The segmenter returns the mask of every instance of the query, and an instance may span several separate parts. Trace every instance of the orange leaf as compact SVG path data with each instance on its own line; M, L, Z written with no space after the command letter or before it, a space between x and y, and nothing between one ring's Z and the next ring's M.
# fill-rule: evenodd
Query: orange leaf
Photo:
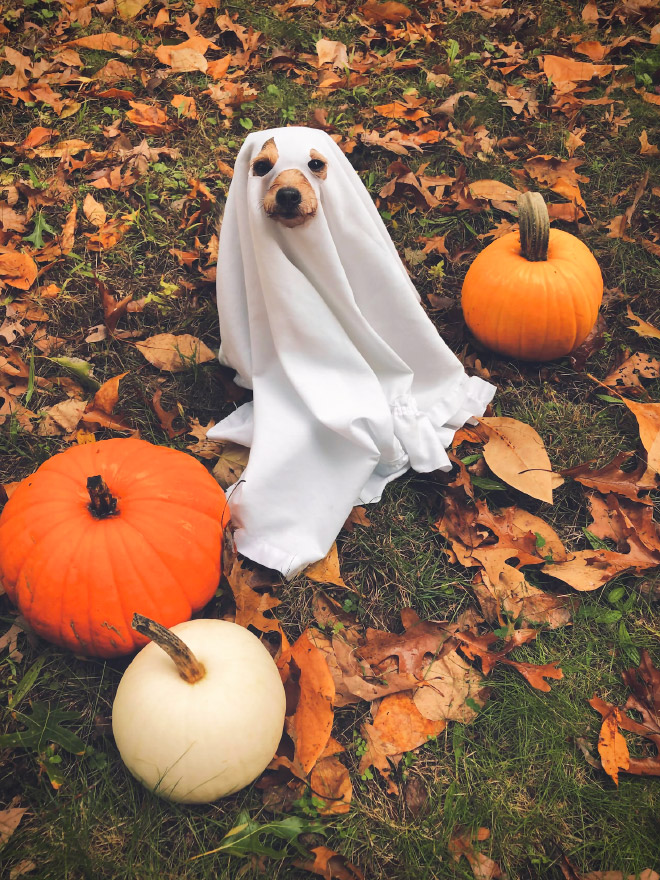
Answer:
M322 559L306 568L304 573L309 579L319 583L329 583L343 587L347 586L341 577L337 546L335 542L326 556Z
M324 846L319 846L310 850L314 857L311 861L304 862L300 861L294 861L294 865L302 869L321 876L327 880L364 880L364 874L343 856L336 852Z
M603 768L618 786L618 774L620 769L628 770L630 761L627 744L623 736L618 729L621 718L621 709L605 704L596 697L589 701L590 705L602 714L605 709L599 738L598 749Z
M0 285L3 283L16 288L24 290L28 290L36 279L38 274L38 269L36 264L30 256L24 253L15 252L11 252L0 254Z
M504 658L501 662L511 666L517 670L534 688L546 692L551 690L549 683L544 680L544 678L563 679L563 673L556 663L552 663L541 665L519 662Z
M96 393L91 404L87 409L97 408L108 415L112 414L114 408L117 403L119 395L119 384L122 378L127 375L127 371L110 379L103 383Z
M94 49L99 51L114 52L121 54L127 52L133 52L139 49L139 43L127 37L122 36L112 32L107 33L102 33L80 38L67 42L64 46L79 46L83 48Z
M286 729L295 744L295 759L305 774L309 773L323 752L330 737L333 721L333 703L335 695L335 685L323 653L310 640L308 631L304 631L290 650L291 656L300 671L299 684L299 698L294 715L286 718Z
M376 2L376 0L368 0L359 10L366 21L373 24L383 23L381 22L399 23L409 18L411 14L411 10L406 6L401 3L390 0L387 2Z

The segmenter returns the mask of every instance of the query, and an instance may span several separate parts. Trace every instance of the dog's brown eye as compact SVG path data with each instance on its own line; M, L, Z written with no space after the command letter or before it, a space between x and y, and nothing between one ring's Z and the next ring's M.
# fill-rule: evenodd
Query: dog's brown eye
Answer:
M321 171L325 167L325 163L319 159L312 159L308 162L308 166L313 172L317 173Z
M271 162L264 159L255 161L252 166L253 173L258 176L264 176L271 170L273 166Z

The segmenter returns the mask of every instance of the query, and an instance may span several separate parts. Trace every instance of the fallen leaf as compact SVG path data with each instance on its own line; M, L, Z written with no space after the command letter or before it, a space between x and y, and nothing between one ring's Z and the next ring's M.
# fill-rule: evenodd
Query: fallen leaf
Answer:
M309 579L319 583L330 584L334 584L341 587L348 587L341 576L337 546L335 541L327 555L321 560L307 567L303 573Z
M641 146L640 151L640 155L647 155L651 156L660 154L658 146L649 143L648 136L645 129L639 137L640 142Z
M630 329L634 330L639 336L660 339L660 330L651 324L643 320L634 314L630 308L630 306L627 306L627 315L630 320L637 323L633 324Z
M119 384L122 378L129 374L125 372L110 379L103 383L96 393L93 399L93 407L97 408L109 415L112 413L118 401L119 393Z
M28 290L37 278L38 270L36 263L28 254L12 251L5 253L0 253L0 289L3 284L23 290Z
M149 0L114 0L116 10L120 18L125 21L129 21L137 17L147 4Z
M106 211L102 204L95 199L89 192L85 197L83 205L83 212L85 216L93 226L101 227L106 223L107 217Z
M316 48L319 66L326 64L331 64L333 68L337 68L341 69L348 66L347 46L342 42L325 39L319 39L316 44Z
M299 671L298 686L299 696L294 715L286 718L285 727L295 746L295 760L305 775L309 773L323 752L330 737L334 717L333 704L335 690L334 683L323 654L311 641L307 632L303 632L290 649L290 655Z
M367 630L366 639L357 649L360 658L372 666L377 666L388 658L397 657L399 673L419 674L427 655L436 656L442 647L451 637L456 628L446 624L420 620L417 614L410 608L403 608L400 613L404 629L402 635L373 629Z
M484 457L491 471L508 484L522 492L540 500L553 504L553 489L563 483L563 479L553 471L542 440L538 434L531 426L508 417L479 419L479 424L485 428L488 440L484 448Z
M505 876L495 861L486 856L475 848L477 843L488 839L490 835L489 829L482 827L477 830L476 835L472 832L461 829L456 830L449 841L448 848L453 860L457 863L463 855L470 864L475 880L491 880Z
M549 663L544 665L540 665L514 661L508 658L504 658L500 661L514 668L536 689L546 692L550 692L551 688L549 684L543 679L550 678L559 680L563 678L563 673L556 663Z
M84 400L78 400L72 398L54 405L42 411L43 418L39 425L37 432L39 436L56 436L64 433L69 434L75 431L85 412L86 404Z
M377 0L368 0L368 2L361 6L359 10L365 21L374 24L379 24L385 22L396 24L400 23L410 17L411 13L410 8L401 3L390 0L386 0L386 2L377 2Z
M648 468L656 473L660 473L660 403L640 403L621 396L621 400L634 415L638 423L640 439L647 453L647 462Z
M615 369L611 371L603 381L603 384L619 389L644 388L640 379L654 379L660 377L660 359L655 358L648 354L637 352L629 357Z
M216 356L200 339L188 334L175 335L166 333L153 336L142 342L135 343L136 347L150 363L158 369L173 372L181 372L207 362L214 360Z
M17 828L28 808L22 808L15 806L4 810L0 811L0 847L4 846Z
M608 707L609 711L604 715L598 742L598 751L601 759L602 767L618 787L618 777L619 769L628 770L630 762L630 758L626 740L619 731L618 727L622 712L617 707ZM595 708L595 697L588 702Z
M653 503L647 492L656 488L656 482L648 479L646 466L642 462L633 470L623 470L620 466L631 460L635 453L629 452L619 452L611 462L604 467L592 469L589 462L562 471L562 475L573 479L604 494L614 493L649 506ZM647 493L640 498L640 492Z
M8 648L8 657L17 663L21 662L23 658L23 654L18 650L17 643L18 636L24 632L23 628L13 623L8 630L4 634L0 635L0 652Z
M449 652L437 660L433 660L424 670L422 680L412 699L416 707L426 719L438 721L459 721L464 724L473 721L481 707L485 704L487 693L484 688L484 677L454 650Z
M362 775L370 766L374 766L388 777L390 770L390 762L397 766L404 753L414 750L442 732L446 726L445 720L433 721L425 718L417 708L410 692L401 692L384 697L379 704L372 724L363 724L360 733L367 743L367 749L361 759L359 769Z
M154 394L151 401L151 405L159 421L161 428L166 432L168 437L172 439L188 432L188 427L185 418L179 408L175 407L171 410L166 410L161 404L162 390L158 389ZM176 429L173 423L177 420L183 423Z
M239 480L248 462L250 449L234 443L230 441L226 441L222 443L222 450L218 459L213 469L213 475L223 489L227 489Z
M368 527L371 525L371 521L367 517L365 508L361 506L355 506L352 510L342 528L352 533L355 525L359 525L364 527Z
M352 797L352 786L348 770L335 755L320 758L311 771L309 782L313 796L324 802L324 806L318 806L319 814L326 816L347 814L350 810L350 805Z
M338 853L324 846L320 846L309 849L314 858L308 861L294 860L293 864L302 869L321 876L327 880L365 880L362 871Z
M140 48L140 44L136 41L112 32L106 32L71 40L64 44L66 46L77 46L98 51L115 52L119 54L131 54Z
M173 124L169 123L167 115L161 108L156 105L150 105L140 102L128 101L132 109L127 112L127 119L137 126L143 131L151 135L165 134L173 130Z

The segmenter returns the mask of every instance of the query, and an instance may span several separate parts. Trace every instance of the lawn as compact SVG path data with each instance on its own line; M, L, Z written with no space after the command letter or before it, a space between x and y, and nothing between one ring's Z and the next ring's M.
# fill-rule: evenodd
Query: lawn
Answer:
M219 224L236 154L249 131L295 124L325 129L340 145L372 196L434 324L468 371L498 385L489 419L511 419L535 429L562 481L549 501L511 484L498 461L484 452L488 429L457 438L452 474L408 474L389 485L381 502L358 512L337 539L339 569L305 572L288 582L232 558L204 616L237 619L262 636L291 677L287 648L309 638L334 663L338 640L363 647L378 629L390 647L389 667L375 662L369 684L393 688L386 675L403 673L403 632L417 614L438 639L433 662L452 656L467 680L480 683L417 740L374 757L373 735L382 703L365 697L364 669L330 714L336 755L317 755L344 785L342 798L319 792L320 764L294 775L281 768L235 795L201 806L174 805L146 791L125 769L111 735L112 700L130 657L105 660L76 656L35 636L5 595L0 598L0 879L52 880L242 878L448 880L489 877L612 880L660 870L660 767L656 740L631 732L631 721L660 725L660 683L645 715L611 711L638 773L612 770L598 745L603 719L593 704L622 708L632 692L628 671L648 661L660 669L660 536L652 516L657 498L660 367L660 37L657 0L528 3L498 0L396 3L287 0L270 6L253 0L107 0L101 3L5 0L0 6L0 435L0 504L44 461L71 446L131 435L193 455L226 486L241 467L241 450L205 442L205 430L248 398L214 357L220 344L214 287ZM474 256L516 224L515 194L530 189L543 193L554 226L586 243L601 267L605 291L598 325L581 350L549 362L525 362L495 355L471 337L460 312L461 285ZM493 578L523 580L527 596L492 601ZM177 338L168 364L156 359L145 342L164 333ZM582 573L562 578L556 547L584 561ZM273 611L241 618L245 598L260 594ZM595 484L587 466L601 468L625 453ZM494 547L511 550L494 574ZM525 546L524 576L511 563ZM509 517L526 517L514 539ZM192 349L178 357L183 336L193 338ZM543 596L543 613L524 603ZM486 543L467 549L466 533Z

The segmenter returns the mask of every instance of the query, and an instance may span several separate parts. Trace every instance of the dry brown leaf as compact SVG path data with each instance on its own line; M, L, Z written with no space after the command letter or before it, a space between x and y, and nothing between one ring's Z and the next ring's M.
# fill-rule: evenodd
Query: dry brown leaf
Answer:
M377 0L370 0L358 9L365 21L374 24L379 24L385 22L397 24L409 18L411 14L410 8L399 2L394 2L394 0L386 0L386 2L377 2Z
M74 46L100 51L113 52L120 54L131 54L140 48L140 44L136 41L112 32L106 32L76 39L67 42L64 45L69 47Z
M334 683L323 654L310 639L306 630L290 648L290 656L299 670L298 686L299 696L294 715L286 718L286 730L296 746L294 761L305 775L309 773L323 753L330 738L334 716L333 705L335 690Z
M36 263L28 254L12 251L0 254L0 289L5 284L23 290L28 290L37 278L38 270Z
M311 771L310 778L310 787L314 797L323 801L324 805L318 807L319 814L324 816L347 814L350 810L350 805L352 797L352 786L348 770L335 755L321 757Z
M24 655L18 650L17 641L19 635L24 632L23 628L13 623L8 630L0 636L0 652L7 648L8 650L8 655L14 662L18 663L22 661Z
M125 21L129 21L137 17L147 4L149 0L114 0L116 10L120 18Z
M101 227L107 222L107 215L105 209L102 204L95 199L89 192L85 198L83 205L83 212L85 216L91 224L97 227Z
M371 525L371 521L367 517L365 508L361 506L357 506L352 509L342 528L352 533L355 525L359 525L364 527L368 527Z
M641 144L640 151L640 155L647 155L651 156L660 154L659 148L655 145L649 143L648 136L646 130L644 130L639 137L640 143Z
M337 68L342 69L348 66L347 46L342 42L325 39L319 39L316 44L316 48L319 67L327 64L331 64L333 68Z
M97 391L93 399L92 404L88 409L97 408L109 415L112 413L118 401L119 395L119 384L122 378L129 374L125 372L105 381Z
M483 707L486 701L487 693L485 689L483 676L469 664L454 649L437 660L432 661L423 673L423 678L413 698L413 702L422 715L429 720L459 721L463 723L470 723L478 714L478 707Z
M155 135L168 133L174 128L173 124L169 123L167 115L159 106L133 101L129 101L131 108L126 114L127 119L137 126L143 131L149 134Z
M543 679L550 678L559 680L563 678L563 673L556 663L549 663L544 665L540 665L514 661L507 658L504 658L500 661L514 668L536 689L546 692L550 692L551 688L549 684Z
M215 359L215 354L198 338L188 334L175 335L166 333L156 335L135 344L138 349L149 362L158 369L173 372L181 372Z
M641 441L647 453L647 462L648 468L656 473L660 473L660 403L640 403L621 397L621 400L637 419Z
M227 489L239 480L248 462L250 449L246 447L241 446L230 441L226 441L222 443L221 453L213 469L213 475L223 489Z
M615 369L611 371L603 381L604 384L616 389L644 388L640 378L653 379L660 377L660 359L655 358L648 354L637 352L629 357Z
M486 199L490 201L509 202L517 203L520 193L512 187L500 181L496 180L485 179L483 180L478 180L468 185L469 191L474 198L481 199Z
M630 308L630 306L627 306L627 316L631 321L636 322L630 328L640 336L645 337L660 339L660 329L659 329L635 315Z
M85 400L78 400L71 398L42 410L42 420L39 425L37 432L39 436L56 436L64 433L69 434L75 431L82 418L86 408Z
M660 564L660 553L648 550L634 534L626 538L630 551L623 553L607 550L589 550L579 551L570 555L567 561L554 565L546 565L541 571L568 584L578 591L594 591L622 572L632 569L637 573Z
M320 846L309 849L314 859L306 861L296 860L292 863L297 867L320 876L327 880L365 880L362 871L338 853L324 846Z
M621 710L615 707L608 707L609 711L604 715L598 742L598 751L601 759L602 767L618 787L618 777L619 769L628 770L630 763L630 757L626 741L619 730L619 723L621 719ZM595 704L596 697L589 701L593 707L597 708Z
M587 463L562 471L562 475L570 477L575 480L604 494L614 493L643 504L651 505L653 500L646 495L640 498L639 492L647 493L656 486L655 481L649 480L645 465L641 463L633 470L623 471L620 466L631 459L634 453L619 452L609 464L601 468L593 469Z
M480 841L487 840L490 835L489 829L482 827L477 830L476 835L462 829L456 829L449 842L448 848L453 860L457 863L463 855L469 863L476 880L494 880L494 878L503 878L504 875L497 863L477 850L474 846Z
M0 811L0 847L4 846L17 828L28 808L21 808L17 806L12 806L7 809Z
M151 401L151 405L159 421L160 426L167 434L170 439L172 439L188 432L188 426L183 413L183 409L176 406L172 410L167 410L161 405L162 390L158 389L154 394ZM174 428L174 422L178 420L180 424L178 428Z
M581 874L578 880L660 880L660 874L651 869L646 869L637 874L630 874L625 877L622 871L596 871L585 874Z
M454 633L457 627L447 624L421 620L411 608L403 608L400 613L405 633L398 634L372 629L367 630L366 639L357 649L360 658L372 666L376 666L389 658L397 657L398 661L398 672L404 674L420 674L426 655L437 656L440 650Z
M283 631L278 620L272 617L266 617L265 614L278 606L281 602L268 591L273 588L273 581L263 578L260 573L245 568L243 562L236 557L235 553L231 553L230 542L227 540L227 550L223 564L223 572L232 591L236 607L235 623L245 627L253 626L262 632L275 632L283 635Z
M384 697L378 705L373 723L361 725L361 734L367 744L367 749L361 759L359 771L362 775L371 766L375 766L385 777L389 776L391 762L396 766L404 753L417 748L443 731L447 725L444 720L432 721L425 718L417 708L410 692L401 692Z
M347 586L342 577L340 571L340 566L337 546L335 542L325 557L309 566L303 572L306 577L318 583L329 584L333 584L342 587Z
M485 428L488 440L484 448L484 457L491 471L506 483L530 496L553 504L553 489L563 483L563 479L553 471L542 440L538 434L531 426L508 417L482 418L478 422Z
M570 90L571 86L578 82L590 80L595 77L601 78L622 67L621 65L601 64L594 64L554 55L544 55L543 60L543 71L548 78L552 80L554 88L561 91Z

